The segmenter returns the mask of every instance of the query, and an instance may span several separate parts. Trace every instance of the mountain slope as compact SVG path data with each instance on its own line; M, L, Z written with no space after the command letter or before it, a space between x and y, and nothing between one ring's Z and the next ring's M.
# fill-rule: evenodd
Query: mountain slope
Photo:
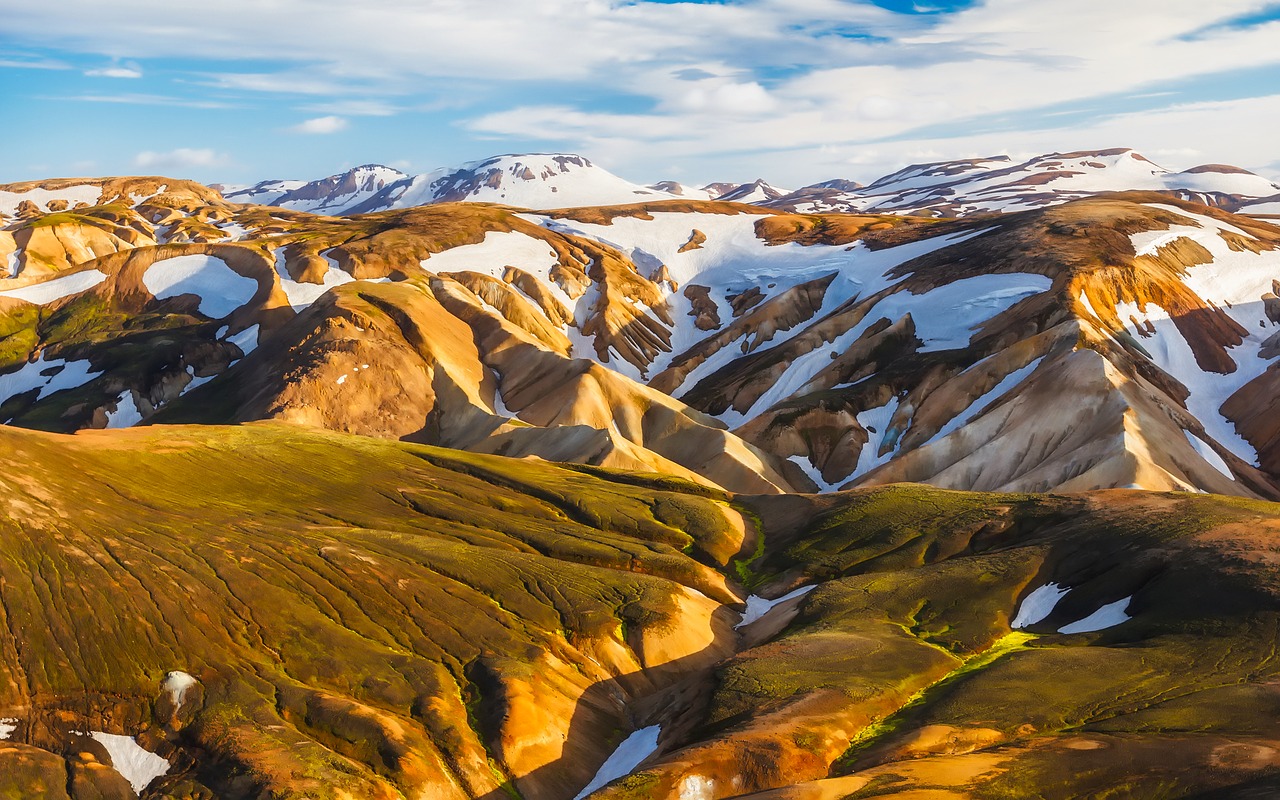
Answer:
M953 161L909 166L862 187L848 189L819 186L763 202L767 206L804 213L839 212L862 212L924 214L952 217L984 213L1020 211L1087 197L1103 192L1141 190L1165 192L1180 199L1236 210L1253 200L1274 195L1280 187L1256 174L1228 165L1204 165L1176 173L1165 169L1132 150L1114 149L1092 152L1052 153L1017 164L1007 157Z
M1280 613L1280 590L1271 569L1280 505L1221 498L1122 492L1070 496L982 495L904 486L825 496L733 497L676 479L474 455L276 424L237 427L157 427L65 437L1 427L0 603L0 792L77 799L132 796L124 774L135 775L146 798L495 798L516 792L529 800L573 798L630 732L650 730L653 743L594 798L726 798L792 788L787 796L826 797L873 787L879 796L1009 796L1033 785L1038 796L1059 799L1122 783L1131 797L1155 797L1261 784L1274 777L1277 667L1270 651ZM751 603L791 595L744 625L741 579L755 588ZM141 778L126 755L152 753Z
M351 218L331 218L223 203L131 210L108 206L11 225L19 274L0 295L5 316L0 415L15 424L64 431L153 420L226 422L270 418L475 450L664 471L738 491L763 492L913 480L958 489L1037 491L1107 488L1196 489L1258 497L1278 497L1274 433L1259 417L1280 320L1275 281L1280 231L1270 225L1153 193L1089 198L1004 217L950 222L897 216L788 215L737 204L676 201L531 214L473 204L445 204ZM34 257L31 243L51 229L59 248ZM1065 414L1043 413L1063 397L1073 398Z
M688 194L685 189L672 193L657 187L644 187L625 181L580 156L567 154L533 154L500 156L411 176L381 165L368 165L309 183L294 181L265 181L247 189L226 193L227 201L271 205L297 210L334 215L356 214L452 202L488 202L526 208L548 208L605 205L671 198Z

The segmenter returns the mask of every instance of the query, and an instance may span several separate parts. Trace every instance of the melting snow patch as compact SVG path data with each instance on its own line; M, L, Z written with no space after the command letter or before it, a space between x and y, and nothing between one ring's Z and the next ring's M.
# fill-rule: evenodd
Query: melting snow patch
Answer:
M805 595L815 589L816 585L802 587L774 600L770 600L754 595L749 596L746 603L746 609L740 622L734 628L740 629L757 621L767 615L773 608L782 603Z
M681 781L679 789L679 800L711 800L714 796L715 783L712 779L697 775L688 775Z
M251 300L259 289L257 281L242 276L230 268L222 259L205 255L188 255L158 261L145 271L143 282L149 292L159 300L193 293L200 298L199 312L212 319L219 319L227 316Z
M344 374L335 380L337 385L342 385L347 381L348 374Z
M793 455L788 458L788 460L800 467L803 472L818 486L820 492L836 492L839 488L837 484L829 483L823 478L820 470L812 463L811 459L802 455Z
M111 734L95 731L88 734L106 749L111 758L114 767L131 785L136 793L140 795L153 780L167 773L170 766L166 759L142 748L133 737Z
M19 299L38 305L44 305L87 290L96 286L107 279L107 275L99 270L91 269L24 287L0 292L0 296Z
M259 340L259 325L255 324L225 340L236 345L246 356L254 350L258 346Z
M1190 432L1183 430L1188 442L1209 465L1230 479L1234 481L1235 477L1224 459L1206 442Z
M142 421L143 417L138 407L136 399L131 391L126 391L119 396L116 405L116 410L107 414L107 428L125 428L130 427Z
M0 718L0 741L8 740L17 729L19 720L15 718Z
M20 193L0 191L0 213L13 217L17 208L24 200L29 200L37 206L46 208L50 200L66 200L70 207L82 202L90 206L96 205L102 197L102 186L84 184L65 187L53 190L36 187Z
M896 396L884 406L863 411L857 415L857 421L868 433L868 439L860 452L858 462L851 478L859 477L889 461L896 450L898 441L904 431L889 428L900 402ZM882 456L879 450L887 444L887 450Z
M611 782L628 775L642 762L656 751L661 728L655 725L634 732L624 740L602 766L590 783L575 796L574 800L581 800Z
M967 408L948 422L930 441L935 441L941 439L966 425L1010 391L1019 385L1035 371L1043 359L1041 356L1023 367L1008 374L993 388L971 402Z
M1113 627L1127 621L1131 618L1126 611L1133 597L1130 596L1103 606L1094 613L1083 619L1060 628L1058 632L1062 634L1072 634L1098 631Z
M189 674L182 671L170 671L162 683L161 688L169 693L175 708L180 708L189 689L197 683L196 679Z
M0 376L0 404L12 397L39 388L38 400L58 391L79 387L101 372L91 371L90 362L86 360L69 362L59 359L47 361L42 354L41 360L24 364L19 370Z
M1056 583L1051 582L1036 589L1026 596L1020 605L1017 614L1009 627L1016 629L1021 629L1039 622L1048 617L1058 603L1071 589L1062 588Z
M275 268L288 301L295 312L307 308L330 289L354 281L353 277L338 267L333 259L326 256L329 266L325 273L321 284L294 281L287 272L284 248L280 248L275 253Z

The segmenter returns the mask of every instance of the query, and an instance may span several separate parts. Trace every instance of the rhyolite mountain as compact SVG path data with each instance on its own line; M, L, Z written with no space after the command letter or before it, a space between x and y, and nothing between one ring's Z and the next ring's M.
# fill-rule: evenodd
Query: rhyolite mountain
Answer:
M0 187L0 557L0 797L119 798L680 798L1266 796L1280 788L1280 580L1275 573L1280 509L1280 230L1264 217L1275 185L1223 166L1170 175L1127 150L913 167L865 187L837 180L788 194L768 186L632 185L577 156L505 156L416 178L373 165L317 182L267 182L242 191L159 177L49 180ZM833 212L835 193L873 200L855 213Z
M16 218L0 236L11 276L0 290L5 335L0 367L0 421L59 432L146 422L231 423L270 419L482 452L663 472L732 491L787 492L909 481L968 491L1065 491L1117 488L1196 490L1258 498L1279 497L1280 437L1271 413L1280 351L1280 230L1263 220L1156 193L1106 193L1006 215L951 219L898 215L802 214L718 201L670 200L536 212L483 203L446 203L341 217L229 202L198 184L151 178L3 189Z

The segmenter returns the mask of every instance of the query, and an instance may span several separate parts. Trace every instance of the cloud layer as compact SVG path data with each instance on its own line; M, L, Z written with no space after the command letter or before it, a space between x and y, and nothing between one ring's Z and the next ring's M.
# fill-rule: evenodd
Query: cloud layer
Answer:
M1260 166L1277 160L1265 130L1220 124L1222 113L1243 114L1253 123L1275 128L1274 79L1280 75L1280 9L1262 0L987 0L944 13L896 13L872 3L846 0L754 0L662 3L639 0L510 0L482 14L470 0L340 2L336 0L225 0L216 11L177 4L159 18L149 0L64 0L56 6L0 0L6 36L33 49L26 62L97 61L85 74L131 78L165 64L191 102L268 98L297 112L288 132L323 134L344 130L348 116L374 116L421 126L423 114L445 115L429 136L479 139L582 151L620 170L739 165L786 157L797 179L891 168L925 154L954 157L1055 146L1135 146ZM1182 127L1174 135L1151 121L1176 118Z

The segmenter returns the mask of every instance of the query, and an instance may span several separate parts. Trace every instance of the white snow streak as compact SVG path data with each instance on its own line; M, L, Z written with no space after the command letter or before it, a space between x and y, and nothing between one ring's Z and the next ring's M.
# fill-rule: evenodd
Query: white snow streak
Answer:
M98 285L107 279L107 275L96 269L90 269L16 289L0 291L0 297L10 297L26 301L38 305L44 305L88 290Z
M169 693L175 708L180 708L185 699L187 691L197 683L196 679L188 673L181 671L170 671L162 683L161 689Z
M1234 482L1235 477L1227 464L1216 451L1200 438L1189 431L1183 431L1189 443L1208 464Z
M42 353L41 359L35 362L28 362L15 372L0 375L0 404L12 397L38 388L37 401L58 391L79 387L100 373L93 371L88 360L68 362L61 359L47 361Z
M600 768L592 781L575 796L574 800L581 800L611 782L628 775L647 758L657 750L661 727L654 725L634 732L623 741Z
M1021 629L1039 622L1048 617L1058 603L1071 590L1050 582L1036 589L1026 596L1020 605L1014 619L1010 624L1011 629Z
M809 585L795 590L774 600L770 600L754 595L749 596L746 602L746 609L740 622L735 625L735 629L740 629L757 621L764 617L775 607L785 602L805 595L815 589L817 585Z
M133 737L94 731L88 734L106 749L111 758L114 767L131 785L136 793L140 794L152 781L168 772L170 766L167 760L142 748Z
M115 411L107 412L107 428L126 428L135 425L143 420L143 416L137 404L136 399L132 391L126 391L117 398Z
M1083 619L1060 628L1058 632L1062 634L1069 634L1093 632L1113 627L1127 621L1132 618L1125 612L1132 600L1132 595L1101 607L1094 613Z

